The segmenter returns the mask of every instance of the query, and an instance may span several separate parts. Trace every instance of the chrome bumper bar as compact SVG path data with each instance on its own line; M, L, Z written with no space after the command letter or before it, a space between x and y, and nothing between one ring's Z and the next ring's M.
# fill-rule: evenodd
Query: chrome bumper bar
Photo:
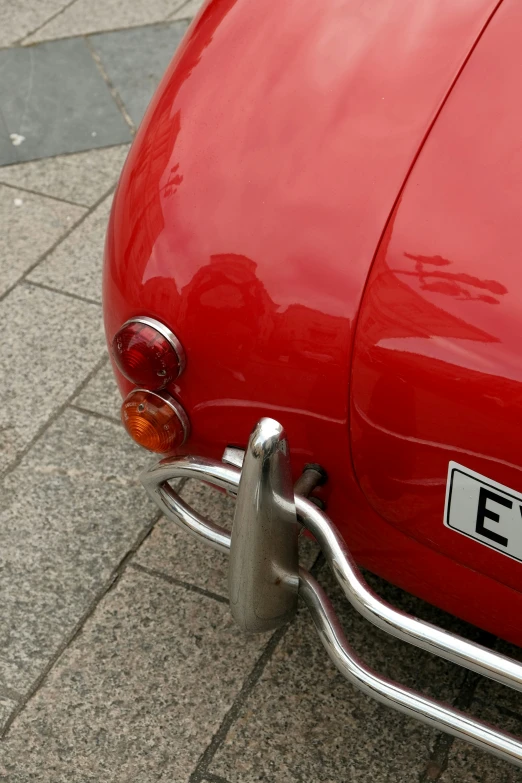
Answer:
M276 627L286 622L295 610L298 593L306 603L325 649L338 670L354 685L377 700L425 723L452 734L517 765L522 767L522 741L446 705L382 677L363 664L349 646L330 602L322 588L307 571L298 567L297 556L298 521L311 532L318 542L343 592L354 608L379 628L403 640L522 692L522 664L394 608L374 593L365 581L332 521L312 501L292 492L287 444L282 426L271 419L261 419L252 433L241 468L204 458L190 457L164 459L142 475L142 481L148 493L165 515L200 541L230 555L229 586L232 614L245 631L258 631ZM167 481L180 478L199 479L237 495L232 533L205 519L183 501Z

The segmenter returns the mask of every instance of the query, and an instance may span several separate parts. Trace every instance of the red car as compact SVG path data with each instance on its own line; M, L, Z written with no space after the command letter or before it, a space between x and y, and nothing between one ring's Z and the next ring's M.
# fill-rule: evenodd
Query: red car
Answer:
M522 765L522 742L451 708L388 681L368 669L352 653L321 587L297 565L297 535L301 524L316 538L349 600L364 616L391 634L522 691L522 664L393 609L370 590L357 568L361 565L420 597L511 642L522 644L522 269L522 3L518 0L328 0L211 0L193 23L154 97L127 160L114 201L106 248L104 291L106 329L123 400L122 419L132 438L163 457L142 479L164 513L206 543L230 553L230 599L233 614L245 630L264 630L285 622L295 610L298 592L305 600L331 658L350 680L381 701ZM178 476L193 476L238 495L232 535L201 517L181 501L167 481Z

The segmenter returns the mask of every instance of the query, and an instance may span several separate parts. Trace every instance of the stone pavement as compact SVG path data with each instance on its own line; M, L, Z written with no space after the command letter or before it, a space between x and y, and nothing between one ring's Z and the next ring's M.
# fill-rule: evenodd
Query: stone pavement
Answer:
M289 627L261 637L243 637L232 624L226 602L226 563L224 557L196 545L158 515L136 480L140 469L154 459L130 443L119 425L119 400L108 365L101 320L100 277L103 241L112 193L131 140L154 87L201 1L193 0L0 0L0 187L0 307L4 332L0 345L0 383L4 413L0 433L1 504L0 511L0 779L16 783L106 782L175 783L328 782L522 782L522 772L375 704L343 681L328 661L305 609ZM310 542L301 554L333 594L353 647L372 665L393 678L459 705L516 733L522 733L520 697L379 633L347 607ZM374 587L396 605L487 643L506 646L370 576ZM185 498L224 525L230 522L230 500L190 481L181 489Z

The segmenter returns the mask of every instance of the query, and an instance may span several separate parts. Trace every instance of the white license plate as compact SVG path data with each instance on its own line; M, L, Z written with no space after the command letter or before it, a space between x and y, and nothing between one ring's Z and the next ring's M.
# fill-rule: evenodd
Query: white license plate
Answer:
M455 462L449 462L444 519L444 524L448 527L512 558L522 561L522 494L469 469Z

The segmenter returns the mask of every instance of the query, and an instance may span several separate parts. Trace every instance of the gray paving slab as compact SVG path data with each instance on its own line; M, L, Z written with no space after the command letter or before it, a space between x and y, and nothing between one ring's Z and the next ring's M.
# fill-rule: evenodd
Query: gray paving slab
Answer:
M90 304L29 285L20 285L11 291L0 303L0 320L2 324L2 340L0 346L0 395L3 404L4 416L0 432L0 471L8 467L37 434L40 429L59 409L94 368L106 351L99 306Z
M201 778L201 781L204 781L206 783L230 783L226 779L221 776L213 775L208 775L210 776L205 776ZM161 780L160 783L167 783L167 782L166 778L165 780Z
M89 207L93 205L117 180L128 152L129 144L98 149L2 167L0 171L0 182L69 201Z
M455 740L450 750L447 768L440 779L441 783L522 783L522 770L481 751L463 742ZM522 699L520 693L480 677L471 709L474 715L522 739ZM517 660L522 661L522 649L498 640L497 645L498 651Z
M450 751L447 768L440 778L436 778L442 783L522 783L522 771L512 765L471 747L466 743L456 740ZM494 709L489 712L489 722L497 720L497 726L499 714ZM521 735L521 727L519 723L518 728L518 734Z
M99 55L109 79L116 89L134 123L138 125L157 86L188 26L187 21L177 21L166 24L150 26L91 36L90 42Z
M107 364L101 368L73 401L73 404L98 414L112 417L119 422L122 399L114 378L113 372L110 364Z
M19 705L18 703L8 698L0 697L0 736L7 724L7 721L18 707ZM2 778L2 769L0 765L0 781Z
M52 251L44 261L38 265L28 277L29 280L42 284L101 303L102 287L102 270L105 238L112 200L112 193L84 220L82 224Z
M144 566L164 573L177 579L191 583L226 597L227 589L228 557L196 542L167 519L161 519L135 557L136 562ZM234 501L225 494L211 489L200 482L189 481L182 490L181 495L185 501L216 523L230 530L233 515ZM156 459L152 453L149 457L149 465L153 465Z
M221 775L233 783L260 781L268 783L313 781L319 783L356 781L360 783L417 783L427 763L437 733L374 702L345 681L329 661L304 607L297 623L289 630L231 729L208 771ZM386 676L451 702L455 697L463 677L459 668L383 634L350 609L326 570L320 578L334 602L350 642L364 661ZM434 621L439 613L426 605L423 609ZM381 590L386 592L388 587L382 582Z
M0 51L0 78L2 85L2 114L8 134L17 134L24 139L20 145L13 147L18 161L27 161L66 153L119 144L130 141L130 132L107 87L83 39L68 39L26 48L20 47ZM0 158L0 165L13 162Z
M0 4L0 47L9 46L36 29L65 7L71 0L22 0L3 0Z
M23 41L24 45L40 41L87 34L100 31L135 27L162 21L182 5L183 0L143 0L131 2L127 0L76 0L62 14L51 20L33 35L29 35Z
M136 562L146 567L166 574L176 579L191 583L224 597L228 596L227 578L228 572L228 556L213 550L195 541L172 522L163 518L159 522L136 555ZM231 497L198 481L188 481L181 492L181 497L202 515L227 529L231 529L235 502ZM300 544L301 563L306 567L310 568L317 556L319 549L313 540L302 538ZM155 456L150 454L150 465L154 464Z
M0 185L0 295L4 294L38 259L42 255L86 212L85 208L56 201L56 200Z
M68 638L122 559L135 545L158 512L143 491L137 477L144 463L144 454L125 434L120 426L68 409L31 449L16 469L5 477L1 488L0 537L0 686L26 693Z
M267 638L243 636L235 627L226 606L130 568L115 588L108 593L86 626L49 675L43 687L14 722L0 749L0 765L7 771L9 782L76 783L87 781L151 783L160 779L186 783L197 761L217 729L261 651Z

